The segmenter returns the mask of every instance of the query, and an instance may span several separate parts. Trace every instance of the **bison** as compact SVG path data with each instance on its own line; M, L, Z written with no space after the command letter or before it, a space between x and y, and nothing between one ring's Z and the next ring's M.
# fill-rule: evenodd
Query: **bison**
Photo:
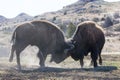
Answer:
M17 27L14 32L12 38L12 43L13 41L11 52L11 54L9 59L10 63L13 59L14 52L16 52L16 56L17 60L18 69L21 70L20 58L20 54L28 45L37 46L39 48L38 57L40 61L39 63L41 67L45 67L45 61L48 54L52 54L51 61L57 62L55 63L59 63L61 62L70 55L66 53L70 48L71 50L73 46L67 43L64 36L63 32L54 24L50 22L43 20L39 20L41 21L33 21L24 23L18 26Z
M84 64L83 60L84 58L84 56L87 56L90 51L91 55L91 59L92 57L91 64L95 65L93 66L95 67L99 66L97 64L98 55L99 57L99 64L102 65L101 51L104 45L105 41L105 37L103 31L103 29L98 25L94 22L92 21L86 21L82 23L80 23L77 27L77 28L72 37L70 41L71 43L72 41L72 45L73 43L75 47L73 47L75 48L69 51L69 52L71 56L74 60L80 60L80 64L82 68Z

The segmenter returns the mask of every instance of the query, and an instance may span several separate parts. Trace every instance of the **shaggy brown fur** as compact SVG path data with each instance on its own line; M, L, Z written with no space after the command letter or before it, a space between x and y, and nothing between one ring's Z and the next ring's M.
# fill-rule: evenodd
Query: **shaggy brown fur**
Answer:
M75 46L75 47L74 49L70 51L71 57L76 60L80 60L80 63L83 68L84 63L83 62L84 56L87 56L89 52L91 53L91 57L92 59L91 63L95 62L94 63L94 67L97 67L97 60L99 55L99 63L102 64L101 51L104 45L105 41L105 37L103 31L103 29L94 22L90 21L85 21L87 22L80 23L77 28L72 38L72 42Z
M9 61L11 62L13 59L13 53L16 52L17 62L19 70L21 70L20 57L20 53L29 45L34 45L38 47L39 49L38 58L39 56L40 61L39 65L43 67L45 66L44 63L46 58L49 53L52 55L51 61L56 61L54 62L58 63L64 60L68 55L64 53L66 50L70 48L70 45L67 44L64 37L63 32L54 24L47 21L33 21L31 22L25 23L18 26L17 27L14 32L13 35L12 39L13 43L11 51L11 55Z

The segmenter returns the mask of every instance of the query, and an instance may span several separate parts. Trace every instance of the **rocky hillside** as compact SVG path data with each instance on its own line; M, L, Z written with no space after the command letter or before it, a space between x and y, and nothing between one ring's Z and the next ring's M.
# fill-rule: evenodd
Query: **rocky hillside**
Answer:
M76 25L80 23L81 22L90 20L94 21L103 26L105 32L106 38L106 42L104 47L103 52L116 52L116 53L120 52L120 44L117 43L120 43L120 9L119 11L120 6L120 2L106 2L102 0L80 0L72 4L65 6L60 10L53 12L48 12L44 14L33 16L31 16L25 13L21 13L17 16L13 18L9 19L8 19L1 15L0 18L0 52L4 54L0 56L8 56L8 54L11 48L10 42L13 31L16 27L16 25L20 24L26 21L39 20L48 20L60 26L60 27L65 33L66 37L71 37L76 27Z
M69 25L70 23L74 23L72 24L76 25L81 22L89 20L92 20L96 22L104 27L109 27L114 25L119 24L120 20L120 12L119 8L120 6L120 2L107 2L103 0L78 0L78 1L74 3L63 7L64 8L55 12L49 12L41 15L37 15L33 17L28 15L29 14L22 13L17 16L14 18L8 19L2 16L0 16L0 30L8 30L12 28L13 29L16 25L26 21L37 20L48 20L58 25Z
M26 21L29 21L33 19L33 17L28 15L29 14L24 13L20 13L19 15L15 17L10 19L8 18L6 18L2 16L0 16L0 30L5 30L9 31L13 30L14 27L16 27L16 25Z

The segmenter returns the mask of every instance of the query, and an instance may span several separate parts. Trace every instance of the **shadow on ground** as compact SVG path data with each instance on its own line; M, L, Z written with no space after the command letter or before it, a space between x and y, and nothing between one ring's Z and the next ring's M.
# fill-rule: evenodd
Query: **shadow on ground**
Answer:
M33 80L38 80L36 79L43 80L41 79L46 80L58 80L56 79L61 80L79 80L77 79L84 80L120 80L119 73L119 69L115 66L100 66L96 68L63 68L51 67L39 68L37 69L33 68L28 70L28 68L24 67L24 69L20 72L17 70L19 69L11 68L7 70L3 70L3 72L0 76L1 77L0 80L30 80L28 79ZM111 73L112 71L112 75Z
M75 71L79 72L84 71L92 71L96 72L94 71L99 72L108 72L113 70L117 70L118 68L115 66L100 66L96 68L61 68L51 67L39 68L31 70L22 70L22 73L37 72L68 72Z

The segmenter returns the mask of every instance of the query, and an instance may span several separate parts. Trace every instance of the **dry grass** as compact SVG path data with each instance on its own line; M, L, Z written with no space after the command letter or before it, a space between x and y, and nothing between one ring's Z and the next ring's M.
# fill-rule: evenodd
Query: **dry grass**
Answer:
M4 59L4 62L0 62L0 65L3 65L1 66L0 67L0 79L3 80L69 80L67 79L72 80L99 80L97 79L102 80L119 80L120 78L120 62L119 64L120 58L119 60L120 55L104 55L102 56L103 58L103 66L99 66L99 67L94 69L94 68L87 66L84 67L86 68L81 69L79 64L80 63L75 61L70 58L67 59L63 62L59 64L51 63L50 64L47 60L46 64L49 66L45 68L37 68L39 67L38 65L34 65L34 64L28 67L29 66L25 66L29 63L25 63L27 64L22 66L23 69L20 73L16 68L16 66L15 59L13 63L9 63L7 62L7 58L1 58L0 61L2 60L3 61ZM89 60L89 56L84 59L85 60L85 64L86 64L90 63L88 62ZM51 64L50 66L48 65Z

